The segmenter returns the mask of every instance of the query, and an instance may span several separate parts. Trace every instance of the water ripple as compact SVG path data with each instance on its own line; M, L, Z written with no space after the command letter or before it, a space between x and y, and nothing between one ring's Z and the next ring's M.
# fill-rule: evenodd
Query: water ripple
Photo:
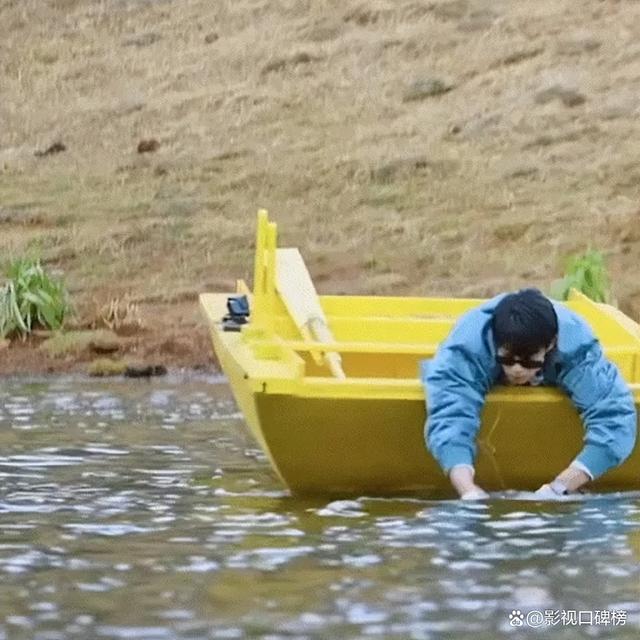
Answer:
M7 380L0 389L0 640L17 637L57 640L80 638L133 638L182 640L224 638L378 638L501 637L512 633L508 616L512 609L627 610L628 624L616 630L620 638L636 638L640 621L640 492L590 496L557 505L526 501L517 492L504 492L485 504L472 504L416 498L297 499L282 487L242 420L226 386L209 380L132 382L91 381L76 379L47 381ZM559 638L575 638L575 628L546 630ZM588 636L610 638L612 629L594 626Z

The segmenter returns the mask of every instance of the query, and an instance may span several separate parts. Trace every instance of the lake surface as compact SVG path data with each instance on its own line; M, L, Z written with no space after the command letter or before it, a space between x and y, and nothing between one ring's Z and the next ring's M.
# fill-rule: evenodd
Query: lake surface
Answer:
M619 494L566 503L542 503L500 498L484 504L412 499L301 500L290 497L274 476L240 416L223 379L171 378L150 381L102 381L79 378L0 381L0 640L133 639L332 638L438 639L443 638L638 638L640 634L640 494Z

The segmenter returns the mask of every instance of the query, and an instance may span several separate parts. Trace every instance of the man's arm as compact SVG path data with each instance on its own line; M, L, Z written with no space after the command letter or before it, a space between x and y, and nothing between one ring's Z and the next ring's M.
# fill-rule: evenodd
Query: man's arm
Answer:
M558 382L567 393L578 410L585 426L585 445L574 461L550 483L550 487L560 489L563 484L568 492L572 492L622 463L630 454L635 444L637 427L637 417L633 397L618 368L605 357L598 343L594 342L574 365L559 377Z
M434 359L423 365L422 380L425 390L428 418L425 427L425 437L428 449L436 459L461 497L486 497L485 493L476 485L473 479L474 471L473 466L476 449L475 440L480 424L480 415L490 383L486 372L476 363L471 355L458 345L448 345L440 349Z

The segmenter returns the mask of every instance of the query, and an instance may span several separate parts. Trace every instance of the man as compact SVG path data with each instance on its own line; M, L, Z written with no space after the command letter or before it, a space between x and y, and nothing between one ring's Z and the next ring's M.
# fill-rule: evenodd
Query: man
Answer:
M428 415L425 431L427 446L447 475L461 498L466 500L487 498L487 493L474 482L475 439L480 425L480 416L486 395L493 384L522 385L556 385L566 392L581 415L586 431L584 448L567 467L536 492L541 499L552 499L576 491L583 485L622 463L631 454L636 440L637 419L633 396L616 366L606 359L589 325L563 304L550 301L538 289L523 289L516 293L502 294L463 315L439 348L434 359L422 362L422 379L426 394Z

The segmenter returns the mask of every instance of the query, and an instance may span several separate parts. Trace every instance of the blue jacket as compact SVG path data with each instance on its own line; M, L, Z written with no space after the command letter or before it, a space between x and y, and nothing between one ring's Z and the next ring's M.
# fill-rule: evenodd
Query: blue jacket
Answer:
M506 294L501 294L463 315L439 348L433 359L422 361L422 381L425 388L428 415L425 430L426 445L446 473L456 464L473 464L476 450L475 441L486 394L502 375L502 369L497 360L491 325L492 314L498 303ZM546 357L541 383L558 386L565 391L581 415L586 431L584 447L575 460L577 464L595 478L623 462L630 454L635 444L637 427L637 417L632 393L616 366L604 356L599 343L586 321L562 304L552 301L558 320L558 345Z

